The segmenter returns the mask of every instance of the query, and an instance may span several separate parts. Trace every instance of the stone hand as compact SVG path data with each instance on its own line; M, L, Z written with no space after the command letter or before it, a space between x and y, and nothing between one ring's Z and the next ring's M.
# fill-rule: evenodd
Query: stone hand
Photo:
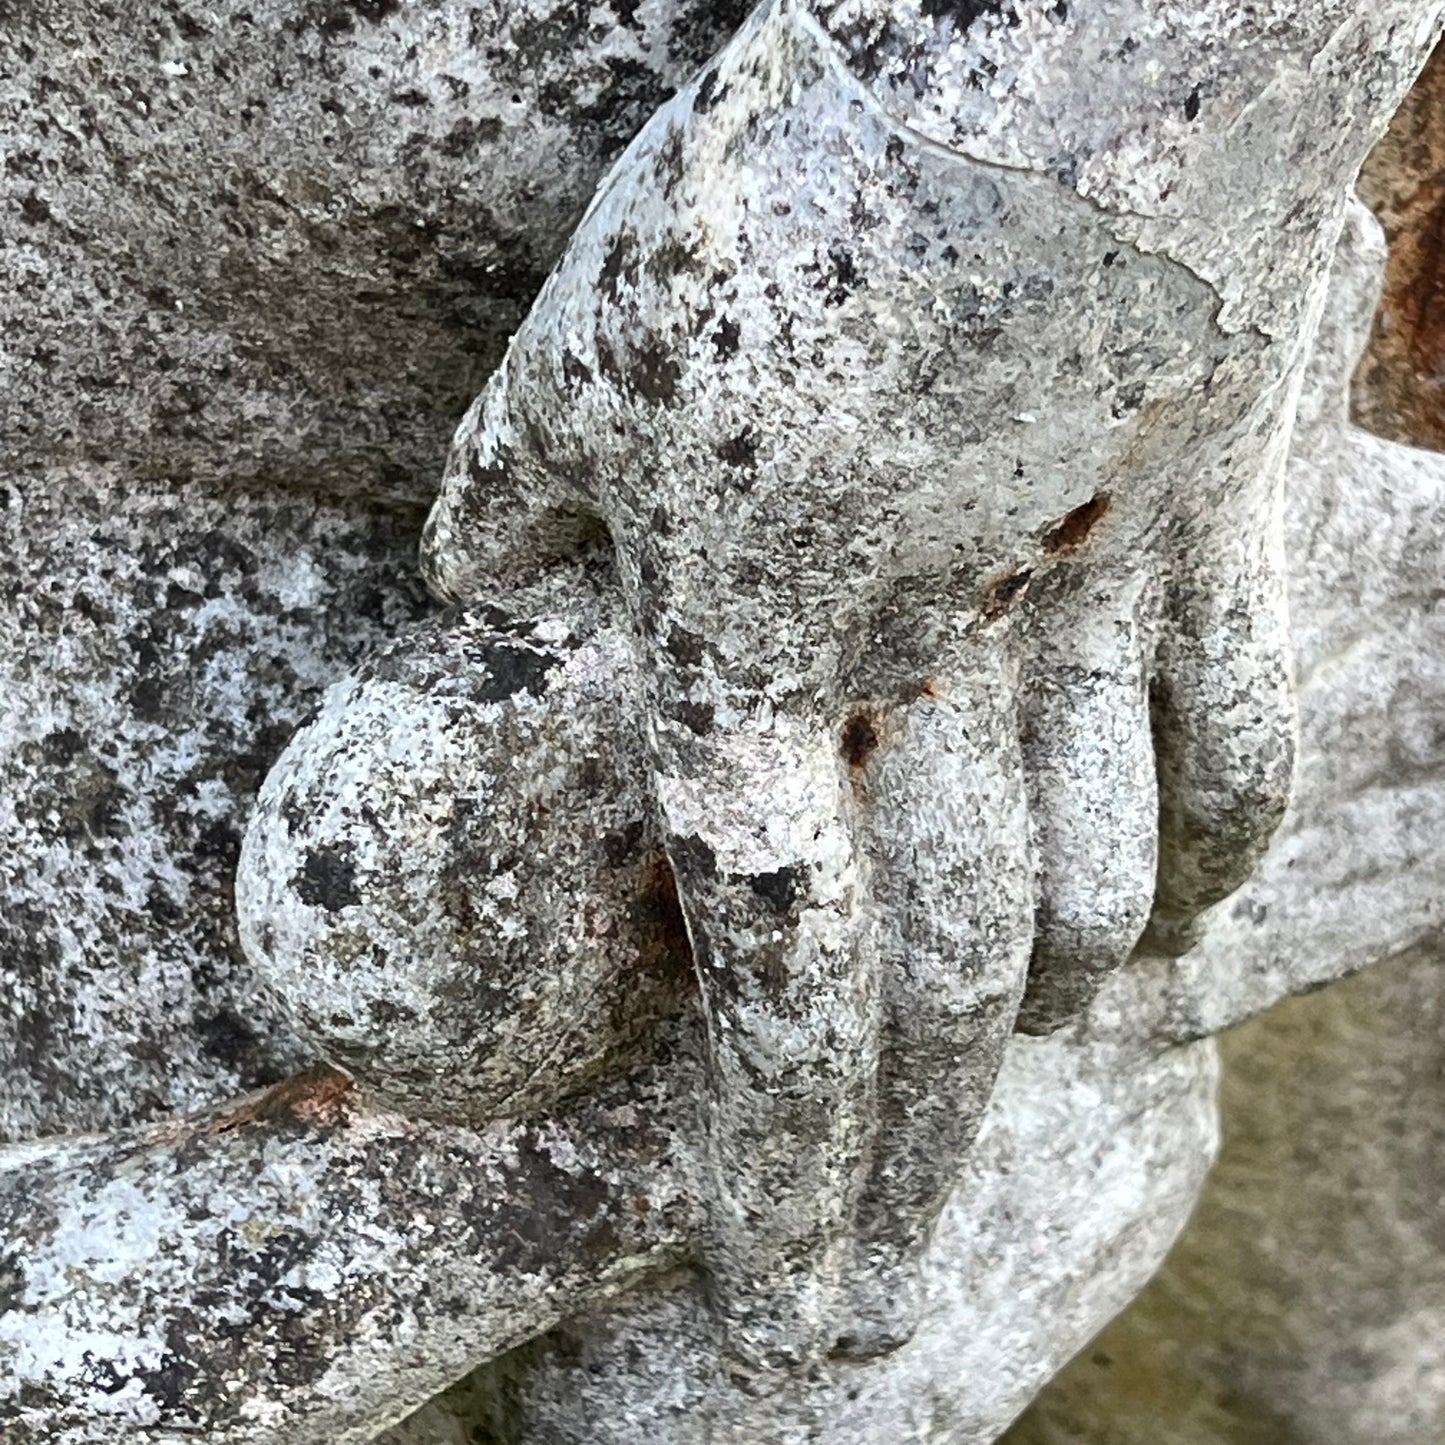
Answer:
M476 603L557 566L615 567L637 669L638 730L698 969L711 1040L712 1283L734 1356L746 1369L806 1360L836 1343L843 1276L858 1281L843 1345L864 1354L905 1338L915 1308L912 1263L959 1170L1011 1028L1046 1032L1076 1013L1135 946L1151 915L1159 947L1187 948L1202 912L1242 882L1285 809L1293 730L1279 546L1279 484L1299 371L1312 325L1310 271L1267 328L1229 315L1218 288L1191 266L1120 239L1127 225L1041 168L982 162L919 137L844 63L845 49L811 14L780 4L763 8L716 62L652 121L612 173L497 374L462 425L424 544L424 567L439 594Z

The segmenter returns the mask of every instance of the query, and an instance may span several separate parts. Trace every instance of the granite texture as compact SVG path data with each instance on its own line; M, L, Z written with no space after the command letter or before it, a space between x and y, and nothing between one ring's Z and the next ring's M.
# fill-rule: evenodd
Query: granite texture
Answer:
M18 143L7 157L3 668L5 1125L0 1187L0 1427L20 1445L397 1441L714 1439L765 1444L992 1439L1062 1361L1140 1288L1188 1216L1215 1140L1213 1030L1438 932L1441 470L1433 459L1347 428L1343 382L1365 326L1379 240L1346 200L1355 169L1441 28L1440 3L964 5L951 11L769 5L645 127L580 219L605 166L742 16L645 5L623 12L269 1L240 11L47 3L1 8L0 99ZM430 622L411 559L447 427L515 339L457 436L422 555L429 580L465 605ZM1299 658L1300 770L1294 801L1262 870L1224 909L1284 811L1292 743L1285 592ZM248 969L231 916L230 878L260 780L299 726L256 811L240 893ZM1147 954L1122 968L1154 904ZM451 1402L435 1393L495 1357Z

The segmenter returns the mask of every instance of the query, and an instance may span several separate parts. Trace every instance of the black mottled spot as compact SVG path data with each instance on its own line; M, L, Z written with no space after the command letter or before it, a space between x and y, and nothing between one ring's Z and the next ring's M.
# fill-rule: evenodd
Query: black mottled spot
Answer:
M698 834L674 835L667 850L678 876L685 880L701 878L714 878L718 876L717 858L714 851Z
M394 92L389 98L391 103L413 108L429 107L431 103L429 98L422 91L413 88L402 91Z
M1111 407L1111 414L1116 419L1120 419L1140 409L1146 396L1146 383L1139 381L1120 388Z
M739 468L751 466L755 460L759 445L759 437L749 429L744 431L718 444L716 452L720 460L730 466Z
M679 274L700 274L704 268L699 253L702 244L696 240L690 247L673 235L658 246L646 263L647 273L661 286L666 286ZM722 284L715 277L714 284Z
M725 315L720 320L717 328L710 338L718 360L723 361L736 354L739 348L740 336L740 325Z
M372 1023L384 1027L398 1022L415 1023L418 1019L418 1014L410 1007L387 999L371 998L366 1001L366 1012Z
M501 134L503 127L502 121L496 117L484 117L477 119L464 117L458 120L447 135L439 143L439 147L445 154L458 158L468 155L479 143L495 141Z
M1186 119L1192 122L1199 116L1201 105L1201 98L1200 89L1196 85L1184 104L1184 112Z
M197 1019L195 1025L203 1050L233 1071L241 1072L254 1053L260 1040L251 1025L228 1005L223 1005L215 1014Z
M718 72L714 66L706 74L700 83L694 102L693 108L696 113L704 114L711 110L713 106L725 98L730 88L726 85L717 90Z
M858 271L851 252L840 243L833 243L828 253L833 270L831 289L825 299L825 306L841 306L853 290L865 284Z
M508 483L509 475L505 459L500 457L489 463L484 463L475 448L469 451L466 464L469 481L487 496L495 495Z
M233 820L215 819L206 824L197 834L193 846L193 856L198 861L212 865L215 874L227 875L233 872L239 859L241 843L240 831Z
M33 191L21 201L20 208L22 219L27 223L33 225L43 224L51 218L51 211L47 202L36 192Z
M677 388L682 378L681 368L660 342L652 340L632 355L628 375L628 383L637 395L656 405L668 405L675 400Z
M390 16L401 11L403 0L346 0L347 6L359 16L371 23L378 23Z
M671 710L671 715L684 724L696 736L704 736L713 730L715 722L715 710L713 705L685 700L675 704Z
M293 878L292 887L303 903L332 913L361 902L356 885L356 867L347 850L322 845L308 853L302 868Z
M554 653L538 651L519 643L499 641L485 648L480 655L486 673L478 678L472 694L477 700L486 703L504 701L523 690L533 696L542 696L547 675L562 662Z
M951 20L955 28L960 32L965 31L977 21L986 17L996 17L1004 20L1011 26L1019 25L1019 18L1011 0L923 0L921 10L931 18Z
M681 665L687 667L696 667L700 665L705 655L704 639L698 634L680 626L672 626L665 644L667 652Z
M63 765L69 763L86 750L86 739L75 729L67 727L50 732L41 742L41 754L47 762Z
M113 1361L97 1357L93 1351L87 1350L82 1355L81 1377L78 1382L87 1388L108 1395L116 1394L128 1384L131 1377L121 1373Z
M148 891L145 907L146 914L162 929L173 930L181 923L185 915L182 909L166 892L159 883L153 884Z
M753 875L748 880L751 890L758 896L762 898L779 914L785 914L792 908L799 894L799 869L785 867L774 871Z
M144 1393L152 1399L160 1409L165 1423L173 1423L177 1415L191 1422L198 1422L201 1417L195 1407L187 1402L186 1397L198 1374L197 1368L173 1347L162 1354L159 1365L153 1369L137 1370L136 1376ZM184 1335L182 1331L177 1342L184 1347ZM174 1328L173 1324L168 1331L168 1342Z
M675 125L670 127L662 145L658 150L654 165L654 173L662 188L664 199L670 199L684 172L682 153L682 131Z
M619 299L619 281L626 281L630 284L635 284L637 276L637 264L634 252L636 238L631 228L624 226L615 237L604 258L598 277L598 286L608 299L615 302Z
M644 823L640 820L632 820L621 829L608 832L602 839L603 856L608 865L615 868L622 867L635 860L638 855L638 848L644 833Z
M25 1291L25 1275L22 1256L14 1251L0 1256L0 1316L19 1307Z
M147 721L157 721L162 717L167 694L161 679L155 675L141 674L133 683L128 692L128 699L138 718Z
M562 368L563 375L566 382L581 385L590 385L593 381L593 374L590 368L569 350L563 353Z

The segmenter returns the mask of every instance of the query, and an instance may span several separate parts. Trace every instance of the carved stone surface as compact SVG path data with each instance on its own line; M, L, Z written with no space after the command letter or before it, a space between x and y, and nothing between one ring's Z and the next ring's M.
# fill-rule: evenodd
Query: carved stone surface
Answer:
M1047 1032L1079 1010L1137 943L1153 903L1152 947L1181 952L1199 936L1198 916L1246 877L1285 807L1294 751L1278 509L1289 427L1347 187L1437 30L1412 7L1308 7L1264 19L1220 13L1187 27L1164 5L1134 7L1160 29L1138 69L1119 48L1121 16L1033 5L956 17L780 3L764 5L711 65L653 118L613 171L459 436L423 545L423 565L443 595L509 607L509 586L610 540L636 652L653 783L697 961L712 1059L710 1272L731 1355L747 1370L896 1345L914 1328L914 1259L968 1149L1011 1025ZM1178 74L1198 77L1191 99L1173 95Z
M1188 1055L1161 1045L1231 1026L1288 993L1309 990L1440 935L1445 926L1445 885L1437 825L1445 799L1445 758L1437 723L1445 711L1445 617L1438 591L1438 534L1445 525L1445 460L1373 438L1347 425L1345 385L1368 328L1384 254L1377 224L1358 206L1349 213L1288 474L1291 601L1301 652L1301 758L1294 803L1271 852L1194 953L1180 960L1138 959L1112 980L1083 1021L1043 1042L1014 1039L968 1173L945 1217L930 1261L927 1323L911 1346L862 1372L825 1377L770 1415L718 1378L703 1317L667 1303L629 1305L479 1375L475 1386L497 1402L509 1445L630 1445L648 1439L687 1441L707 1421L725 1439L853 1445L858 1439L992 1441L1037 1388L1035 1376L1002 1364L1059 1348L1061 1360L1088 1337L1078 1286L1117 1250L1163 1249L1184 1215L1150 1194L1108 1193L1112 1238L1088 1237L1103 1178L1095 1150L1113 1150L1115 1161L1148 1154L1156 1171L1202 1159L1209 1134L1182 1109L1111 1112L1122 1091L1159 1086L1157 1070ZM387 1437L393 1445L451 1445L444 1417L434 1409ZM985 1260L970 1257L951 1232L955 1219L979 1218L999 1200ZM1065 1132L1026 1151L1005 1145L1040 1126ZM1013 1355L1021 1328L1044 1323L1041 1343ZM1054 1083L1040 1094L1018 1088L1031 1069ZM1043 1154L1050 1163L1038 1176L1022 1160ZM1027 1277L1007 1273L1027 1257Z
M0 1153L0 1424L17 1445L183 1440L330 1445L370 1438L478 1363L558 1325L560 1333L495 1368L497 1427L511 1441L749 1440L989 1439L1156 1266L1198 1192L1214 1135L1211 1031L1439 929L1440 470L1432 460L1345 430L1342 380L1368 306L1369 227L1351 220L1339 308L1305 377L1326 259L1354 167L1439 27L1441 5L1282 4L1249 17L1141 3L967 8L947 23L771 9L663 115L620 170L458 441L427 559L469 611L405 631L423 609L406 562L418 516L374 499L418 497L440 417L488 371L605 161L727 21L651 10L588 28L560 12L517 21L451 6L254 7L249 20L38 5L0 43L38 142L9 170L14 319L50 389L8 391L5 497L16 623L5 635L7 990L21 1012L5 1121L14 1136L111 1129ZM829 1065L844 1104L821 1175L752 1129L721 1024L759 1018L693 1010L669 860L695 946L712 929L714 1003L766 903L779 933L825 935L787 868L820 861L839 938L863 918L898 962L964 947L982 1032L944 1039L943 1070L884 1093L899 1118L931 1108L934 1133L888 1128L871 1206L903 1184L905 1229L854 1256L860 1315L948 1197L902 1320L913 1341L873 1363L834 1357L762 1393L725 1373L696 1266L710 1264L755 1355L829 1342L831 1309L789 1313L816 1260L776 1281L773 1179L819 1183L797 1215L838 1263L870 1118L873 1039ZM1130 947L1154 892L1145 676L1163 674L1164 938L1240 877L1283 800L1280 535L1270 525L1296 383L1307 387L1286 509L1304 734L1298 797L1277 848L1192 956L1134 961L1069 1029L1005 1045L1037 926L1033 1028L1080 1006ZM226 888L242 818L269 758L327 681L387 642L305 727L262 796L245 893L247 939L279 1001L263 999L237 957ZM959 843L1002 922L975 940L925 853ZM1058 78L1105 66L1131 21L1169 63L1097 95ZM935 218L992 188L999 209L947 216L989 252L978 273L887 209ZM151 1123L301 1067L315 1047L357 1076L314 1070L237 1106ZM931 343L988 405L974 420L912 367ZM220 179L189 269L180 200L213 162ZM897 90L901 53L917 41L951 118ZM909 305L941 265L969 272L943 318ZM460 180L486 158L506 217L474 215ZM947 508L971 499L980 522L963 561L945 548ZM422 224L375 297L376 237ZM696 547L764 569L716 593ZM752 1193L756 1242L720 1227L717 1201ZM929 491L937 460L973 466L978 495ZM441 1441L455 1428L440 1401L392 1438ZM718 476L757 506L729 526L709 513ZM469 242L498 310L453 324L484 283L454 259ZM825 474L856 512L794 512ZM532 110L557 124L536 167L517 138ZM726 177L761 208L743 249ZM806 524L863 547L847 557L785 529ZM894 995L890 1037L912 1046L907 995ZM212 117L192 129L151 120L186 105ZM955 801L1003 809L995 837ZM276 118L247 139L253 88ZM1070 370L1080 334L1107 366ZM819 993L844 1027L870 1011ZM745 376L744 327L770 363ZM593 518L616 538L620 592ZM794 288L772 313L763 273ZM998 480L1028 497L1010 519Z
M603 172L648 114L737 25L742 13L709 4L623 6L614 20L558 2L512 10L440 0L262 0L217 6L46 0L0 7L0 114L7 141L0 190L4 367L0 395L0 590L7 625L0 634L0 985L9 1009L0 1037L0 1139L115 1127L202 1106L284 1077L312 1059L258 992L237 941L230 890L241 832L266 769L326 686L427 610L415 573L416 502L431 498L454 420L495 365Z

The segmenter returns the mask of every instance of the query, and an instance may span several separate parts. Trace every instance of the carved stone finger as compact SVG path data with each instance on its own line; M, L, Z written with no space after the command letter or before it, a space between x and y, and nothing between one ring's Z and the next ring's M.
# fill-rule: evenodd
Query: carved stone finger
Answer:
M729 1353L744 1370L765 1370L815 1357L832 1338L871 1115L876 1061L877 985L868 917L860 907L858 864L844 808L844 768L831 737L807 723L781 718L763 735L715 734L687 749L687 771L659 775L659 799L697 967L710 1040L710 1159L712 1189L707 1261L714 1298L727 1330Z
M858 1357L880 1353L909 1339L918 1323L917 1269L931 1231L961 1172L989 1099L1022 990L1032 931L1033 885L1023 777L1008 670L996 652L984 652L969 669L931 681L922 697L877 719L877 745L858 771L859 818L870 861L870 906L877 915L884 1012L878 1108L869 1179L860 1211L845 1348Z
M1207 552L1201 548L1171 592L1153 685L1153 709L1160 798L1159 879L1147 944L1169 954L1186 952L1202 934L1205 910L1233 892L1247 877L1264 852L1289 803L1296 748L1296 713L1290 656L1284 567L1277 520L1265 513L1255 527L1219 538Z
M1147 693L1146 586L1107 576L1077 579L1068 598L1041 597L1034 642L1021 689L1025 757L1038 876L1034 950L1017 1028L1026 1033L1048 1033L1081 1012L1137 943L1149 915L1156 875L1158 802Z

